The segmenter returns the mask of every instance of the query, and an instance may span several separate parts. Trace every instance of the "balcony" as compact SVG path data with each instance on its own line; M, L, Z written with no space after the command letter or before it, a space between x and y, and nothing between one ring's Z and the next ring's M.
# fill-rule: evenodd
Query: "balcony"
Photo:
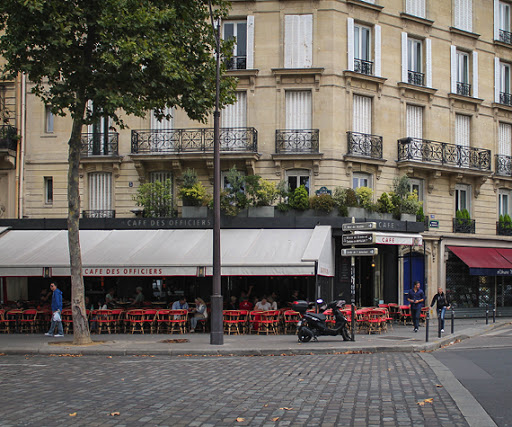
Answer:
M114 132L107 133L82 133L81 140L81 158L87 158L95 156L100 156L113 157L118 156L118 152L119 134Z
M131 154L165 154L198 153L213 152L214 138L214 132L213 128L203 128L199 129L148 130L132 130L131 139ZM244 152L257 153L257 130L254 128L220 128L220 152Z
M475 234L475 228L476 220L469 219L453 218L453 231L454 233L458 233Z
M17 130L15 127L8 125L0 125L0 149L3 149L15 151L17 150Z
M508 106L512 106L512 94L510 93L500 92L500 104L506 105Z
M459 82L457 82L457 93L458 95L467 96L471 96L471 84Z
M348 131L347 134L347 142L348 150L347 155L352 156L365 157L375 159L382 159L383 153L382 154L383 146L383 138L380 136Z
M319 154L319 129L302 129L300 130L276 130L276 154Z
M363 74L368 75L373 75L373 62L365 60L355 58L354 61L354 72Z
M508 236L512 236L512 223L508 222L501 221L497 221L496 224L496 233L497 235Z
M408 83L411 84L419 86L425 86L424 81L425 76L424 73L408 70Z
M508 31L502 30L500 28L499 33L499 41L500 41L507 44L512 44L512 33Z
M453 144L415 138L403 138L398 141L398 162L412 161L459 168L473 169L480 171L490 171L491 167L491 151L486 149L471 147L467 147Z
M246 67L247 59L246 61L246 56L234 56L229 59L225 61L226 69L229 70L244 70L248 67Z
M495 163L495 171L496 175L505 176L512 176L512 158L511 156L501 155L495 155L496 162Z
M83 210L82 213L82 217L85 218L95 218L95 219L99 218L103 219L104 218L115 218L115 210Z

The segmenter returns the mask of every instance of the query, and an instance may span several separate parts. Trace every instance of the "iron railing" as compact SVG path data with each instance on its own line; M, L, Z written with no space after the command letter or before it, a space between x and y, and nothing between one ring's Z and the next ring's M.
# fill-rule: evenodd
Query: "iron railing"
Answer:
M499 41L509 44L512 44L512 33L508 31L499 29Z
M373 62L371 61L364 60L355 58L354 61L354 70L355 72L367 75L373 75Z
M508 222L501 221L497 221L496 224L496 234L499 235L508 236L512 236L512 223Z
M248 68L246 67L247 63L246 56L234 56L229 59L225 60L225 63L227 70L240 70Z
M131 137L131 154L146 153L152 153L156 154L169 153L198 152L213 152L214 138L214 132L213 128L203 128L199 129L148 130L132 130ZM257 152L257 130L254 128L220 128L220 151L229 152L229 151L244 152Z
M375 159L382 159L383 153L383 140L382 136L373 135L347 131L348 154L358 156L367 157Z
M408 70L408 83L415 85L422 86L424 86L424 74L419 72Z
M465 96L471 96L471 84L467 83L459 82L457 82L457 94Z
M276 153L319 153L319 129L301 129L299 130L276 130L275 142L276 144Z
M475 234L475 230L476 220L472 219L457 218L453 218L453 231L454 233L458 233Z
M15 127L8 125L0 125L0 149L6 149L16 151L17 149L17 130Z
M491 150L473 147L469 147L453 144L415 138L403 138L398 141L398 161L416 161L427 162L435 164L488 171L491 171Z
M102 156L118 156L119 134L114 132L102 133L97 132L95 133L82 133L81 138L81 157Z
M500 103L505 105L512 106L512 93L500 92Z
M495 155L495 159L496 161L495 166L495 170L497 175L506 176L512 176L512 158L511 156L503 155Z
M115 218L115 210L83 210L82 213L82 217L85 218Z

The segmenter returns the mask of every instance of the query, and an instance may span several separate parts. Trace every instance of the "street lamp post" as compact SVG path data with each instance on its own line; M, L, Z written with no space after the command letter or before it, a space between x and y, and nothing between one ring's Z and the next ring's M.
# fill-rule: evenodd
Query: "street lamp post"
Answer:
M220 112L219 108L220 88L220 19L215 26L211 2L209 1L209 9L211 22L215 40L216 68L216 91L214 117L214 189L213 193L214 203L213 247L213 286L211 300L211 322L210 345L223 345L223 321L222 317L223 301L221 293L221 263L220 240L220 183L221 179L220 166Z

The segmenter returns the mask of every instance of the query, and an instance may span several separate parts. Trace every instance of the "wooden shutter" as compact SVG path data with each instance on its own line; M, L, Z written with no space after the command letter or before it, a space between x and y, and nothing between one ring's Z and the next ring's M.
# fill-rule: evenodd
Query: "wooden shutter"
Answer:
M511 150L512 132L512 125L505 123L499 123L499 131L498 138L499 136L498 145L498 154L504 156L511 156L512 152Z
M455 134L455 144L464 147L470 147L470 116L461 115L456 113Z
M401 48L402 64L402 82L408 82L408 41L407 37L408 37L407 33L403 32L402 33L401 40L402 50Z
M247 18L247 41L246 64L246 69L254 69L254 16L250 15Z
M246 111L247 107L246 96L246 92L236 92L236 103L228 105L223 109L221 114L222 122L221 126L224 128L246 128Z
M365 134L372 134L372 99L369 97L357 95L354 95L353 102L353 131Z
M406 13L413 15L418 17L425 18L426 13L425 4L425 0L406 0Z
M456 46L452 45L451 45L450 49L451 53L450 57L451 63L451 92L453 93L457 93L457 84L458 68L457 55Z
M348 63L347 66L347 70L354 71L354 18L347 18L347 59Z
M494 0L494 38L495 40L499 40L499 36L500 14L500 4L499 0Z
M312 65L312 14L307 15L285 15L285 68L310 68Z
M454 0L454 26L459 29L470 32L472 31L472 0Z
M112 173L89 173L89 210L110 210L112 205Z
M300 130L311 129L311 111L312 113L311 104L311 91L286 91L286 129Z
M479 86L478 77L478 54L475 50L472 54L472 61L473 81L473 90L472 94L474 98L478 98L479 97L478 84Z
M407 118L406 122L407 127L406 131L407 133L407 137L423 139L422 125L423 127L423 107L415 106L411 105L407 105Z
M498 103L500 102L500 97L501 81L500 77L501 71L501 66L499 58L495 57L495 86L495 102Z
M165 114L171 114L171 118L169 120L165 119L165 118L160 121L154 116L154 112L152 110L151 115L151 130L154 131L159 131L172 130L173 128L173 118L174 112L172 108L167 107L164 111Z
M425 52L426 58L425 56L426 66L426 80L425 85L428 87L432 87L432 58L431 39L426 39L425 42L425 48L426 54Z
M374 28L375 36L375 66L374 75L377 76L381 76L381 26L377 25L376 24Z

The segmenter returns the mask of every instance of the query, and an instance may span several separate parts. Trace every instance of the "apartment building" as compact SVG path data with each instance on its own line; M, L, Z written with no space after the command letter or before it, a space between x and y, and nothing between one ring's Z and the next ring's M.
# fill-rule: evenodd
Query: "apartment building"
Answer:
M281 0L255 1L233 0L229 19L222 23L222 37L236 39L227 73L238 78L236 101L221 112L221 166L223 173L233 166L247 175L256 174L274 182L285 180L291 188L304 184L312 196L320 188L369 186L376 196L389 191L395 177L407 174L422 203L427 220L421 234L424 244L394 246L373 259L357 259L359 302L372 305L382 300L401 302L413 279L427 282L429 298L441 287L446 288L460 306L477 307L496 302L498 306L512 306L512 232L499 221L500 215L512 214L512 57L511 2L496 0ZM182 110L172 111L172 120L159 122L150 115L145 119L127 118L129 130L116 130L107 117L84 131L80 178L83 218L134 218L134 194L141 183L170 178L176 195L182 173L193 167L206 187L213 187L213 121L205 126L190 120ZM20 183L13 178L17 166L3 155L5 150L0 139L0 161L11 164L8 180L0 169L0 201L6 218L62 218L66 216L67 142L71 127L70 118L57 117L30 93L26 97L26 132L13 158L24 152ZM341 233L333 235L336 268L332 288L344 281L347 259L339 256ZM381 223L384 231L416 230L406 225ZM457 221L456 212L467 209L472 220Z

